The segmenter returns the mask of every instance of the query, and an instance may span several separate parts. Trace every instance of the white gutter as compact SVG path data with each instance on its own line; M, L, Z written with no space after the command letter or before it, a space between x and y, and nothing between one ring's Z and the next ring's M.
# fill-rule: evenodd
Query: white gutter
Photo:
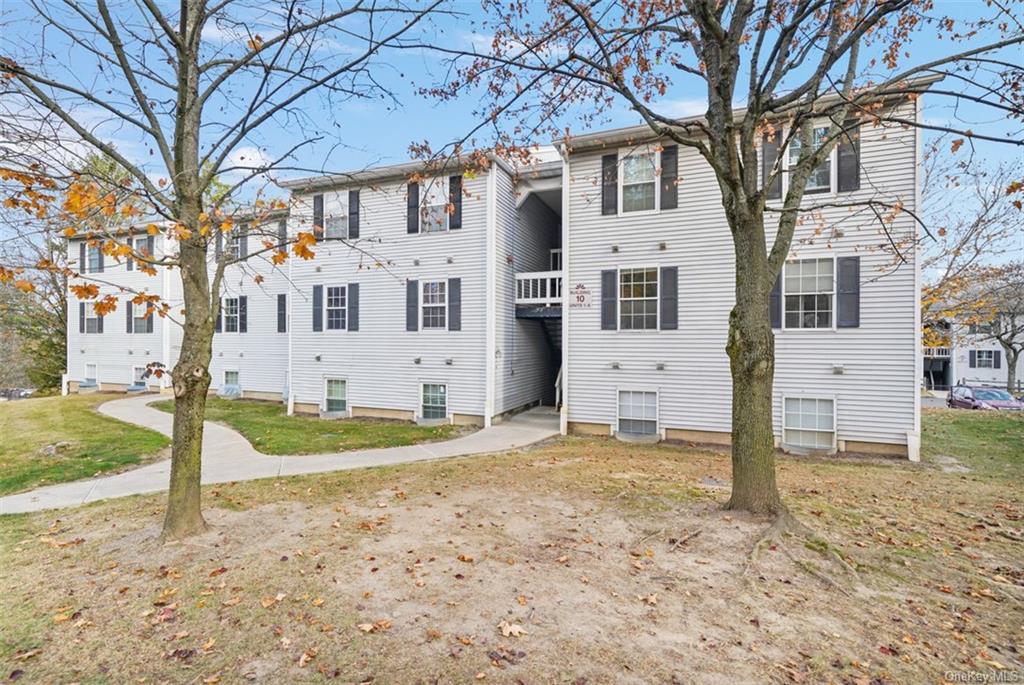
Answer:
M561 224L562 236L562 323L561 340L562 348L561 389L562 403L560 411L560 433L566 436L568 432L569 402L570 395L569 380L570 376L569 369L570 358L569 351L570 324L569 324L570 310L569 306L571 249L569 241L570 231L570 170L569 155L565 145L560 145L559 150L562 160L562 188L561 192L562 210Z
M485 375L484 426L491 427L495 406L496 379L497 297L496 269L497 251L496 241L497 235L497 209L496 205L498 165L492 165L488 171L487 184L485 235Z

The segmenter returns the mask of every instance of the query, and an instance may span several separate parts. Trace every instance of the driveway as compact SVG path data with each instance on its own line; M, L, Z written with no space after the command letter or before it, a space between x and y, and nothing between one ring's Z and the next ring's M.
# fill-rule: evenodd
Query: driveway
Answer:
M299 456L277 456L261 454L240 434L228 427L210 422L204 424L203 457L201 483L207 484L382 466L461 456L502 452L524 447L559 434L559 416L552 409L540 407L518 414L503 422L448 441L396 447ZM168 459L119 474L45 487L0 498L0 515L76 506L100 500L167 490L171 465ZM100 412L119 420L149 428L170 436L172 432L172 415L149 407L148 403L167 398L159 395L145 395L110 401L98 407Z

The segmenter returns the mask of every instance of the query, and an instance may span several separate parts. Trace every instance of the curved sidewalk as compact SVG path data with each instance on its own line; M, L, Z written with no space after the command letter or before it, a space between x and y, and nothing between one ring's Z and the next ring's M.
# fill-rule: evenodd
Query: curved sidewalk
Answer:
M313 455L275 456L258 453L245 438L231 428L207 421L204 425L202 483L207 484L351 469L514 450L559 434L558 416L550 409L536 408L514 416L506 421L448 441L405 446ZM169 459L118 474L50 486L0 498L0 515L74 506L105 499L167 490L171 465ZM152 429L169 436L172 431L172 415L149 407L148 403L167 398L159 395L143 395L104 403L98 408L100 412L117 419Z

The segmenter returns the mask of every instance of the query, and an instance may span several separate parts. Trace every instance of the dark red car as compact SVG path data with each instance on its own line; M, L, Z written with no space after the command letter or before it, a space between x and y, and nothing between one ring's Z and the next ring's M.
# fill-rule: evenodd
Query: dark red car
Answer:
M952 388L947 398L947 406L951 408L957 408L987 410L1002 410L1019 411L1024 410L1024 403L1016 399L1009 393L1001 389L988 387L959 385Z

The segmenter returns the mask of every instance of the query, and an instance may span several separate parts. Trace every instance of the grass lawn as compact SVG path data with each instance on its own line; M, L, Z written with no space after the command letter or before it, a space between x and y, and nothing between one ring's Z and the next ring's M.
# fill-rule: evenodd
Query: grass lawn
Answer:
M935 461L936 457L951 456L975 472L998 477L1013 478L1024 482L1024 413L1015 413L995 411L977 411L942 409L924 410L922 417L923 459Z
M580 683L940 683L948 672L1020 672L1024 666L1019 648L1024 622L1024 493L1014 472L988 464L984 473L947 473L928 465L891 460L781 459L777 474L787 504L811 531L778 536L765 545L766 521L720 510L728 495L729 455L692 447L627 445L608 439L566 438L533 449L502 455L204 487L204 507L212 531L182 545L157 543L164 502L160 494L123 499L60 512L0 517L0 678L29 682ZM965 464L987 452L1017 464L1019 445L993 444L992 427L970 430L963 424L954 439L926 430L926 453L956 456ZM965 421L995 421L984 414L963 412Z
M461 429L455 426L445 425L433 427L419 426L408 422L371 419L326 420L307 416L287 416L285 408L281 403L249 400L228 400L210 397L207 404L206 419L228 425L238 431L261 453L276 455L314 454L382 447L400 446L447 439L455 436ZM174 400L165 400L149 405L173 414Z
M115 397L98 393L78 396L38 398L0 403L0 494L7 494L50 484L75 480L142 463L170 444L168 438L156 432L124 423L96 412L95 407ZM69 442L70 447L51 456L44 456L39 449L62 441Z

